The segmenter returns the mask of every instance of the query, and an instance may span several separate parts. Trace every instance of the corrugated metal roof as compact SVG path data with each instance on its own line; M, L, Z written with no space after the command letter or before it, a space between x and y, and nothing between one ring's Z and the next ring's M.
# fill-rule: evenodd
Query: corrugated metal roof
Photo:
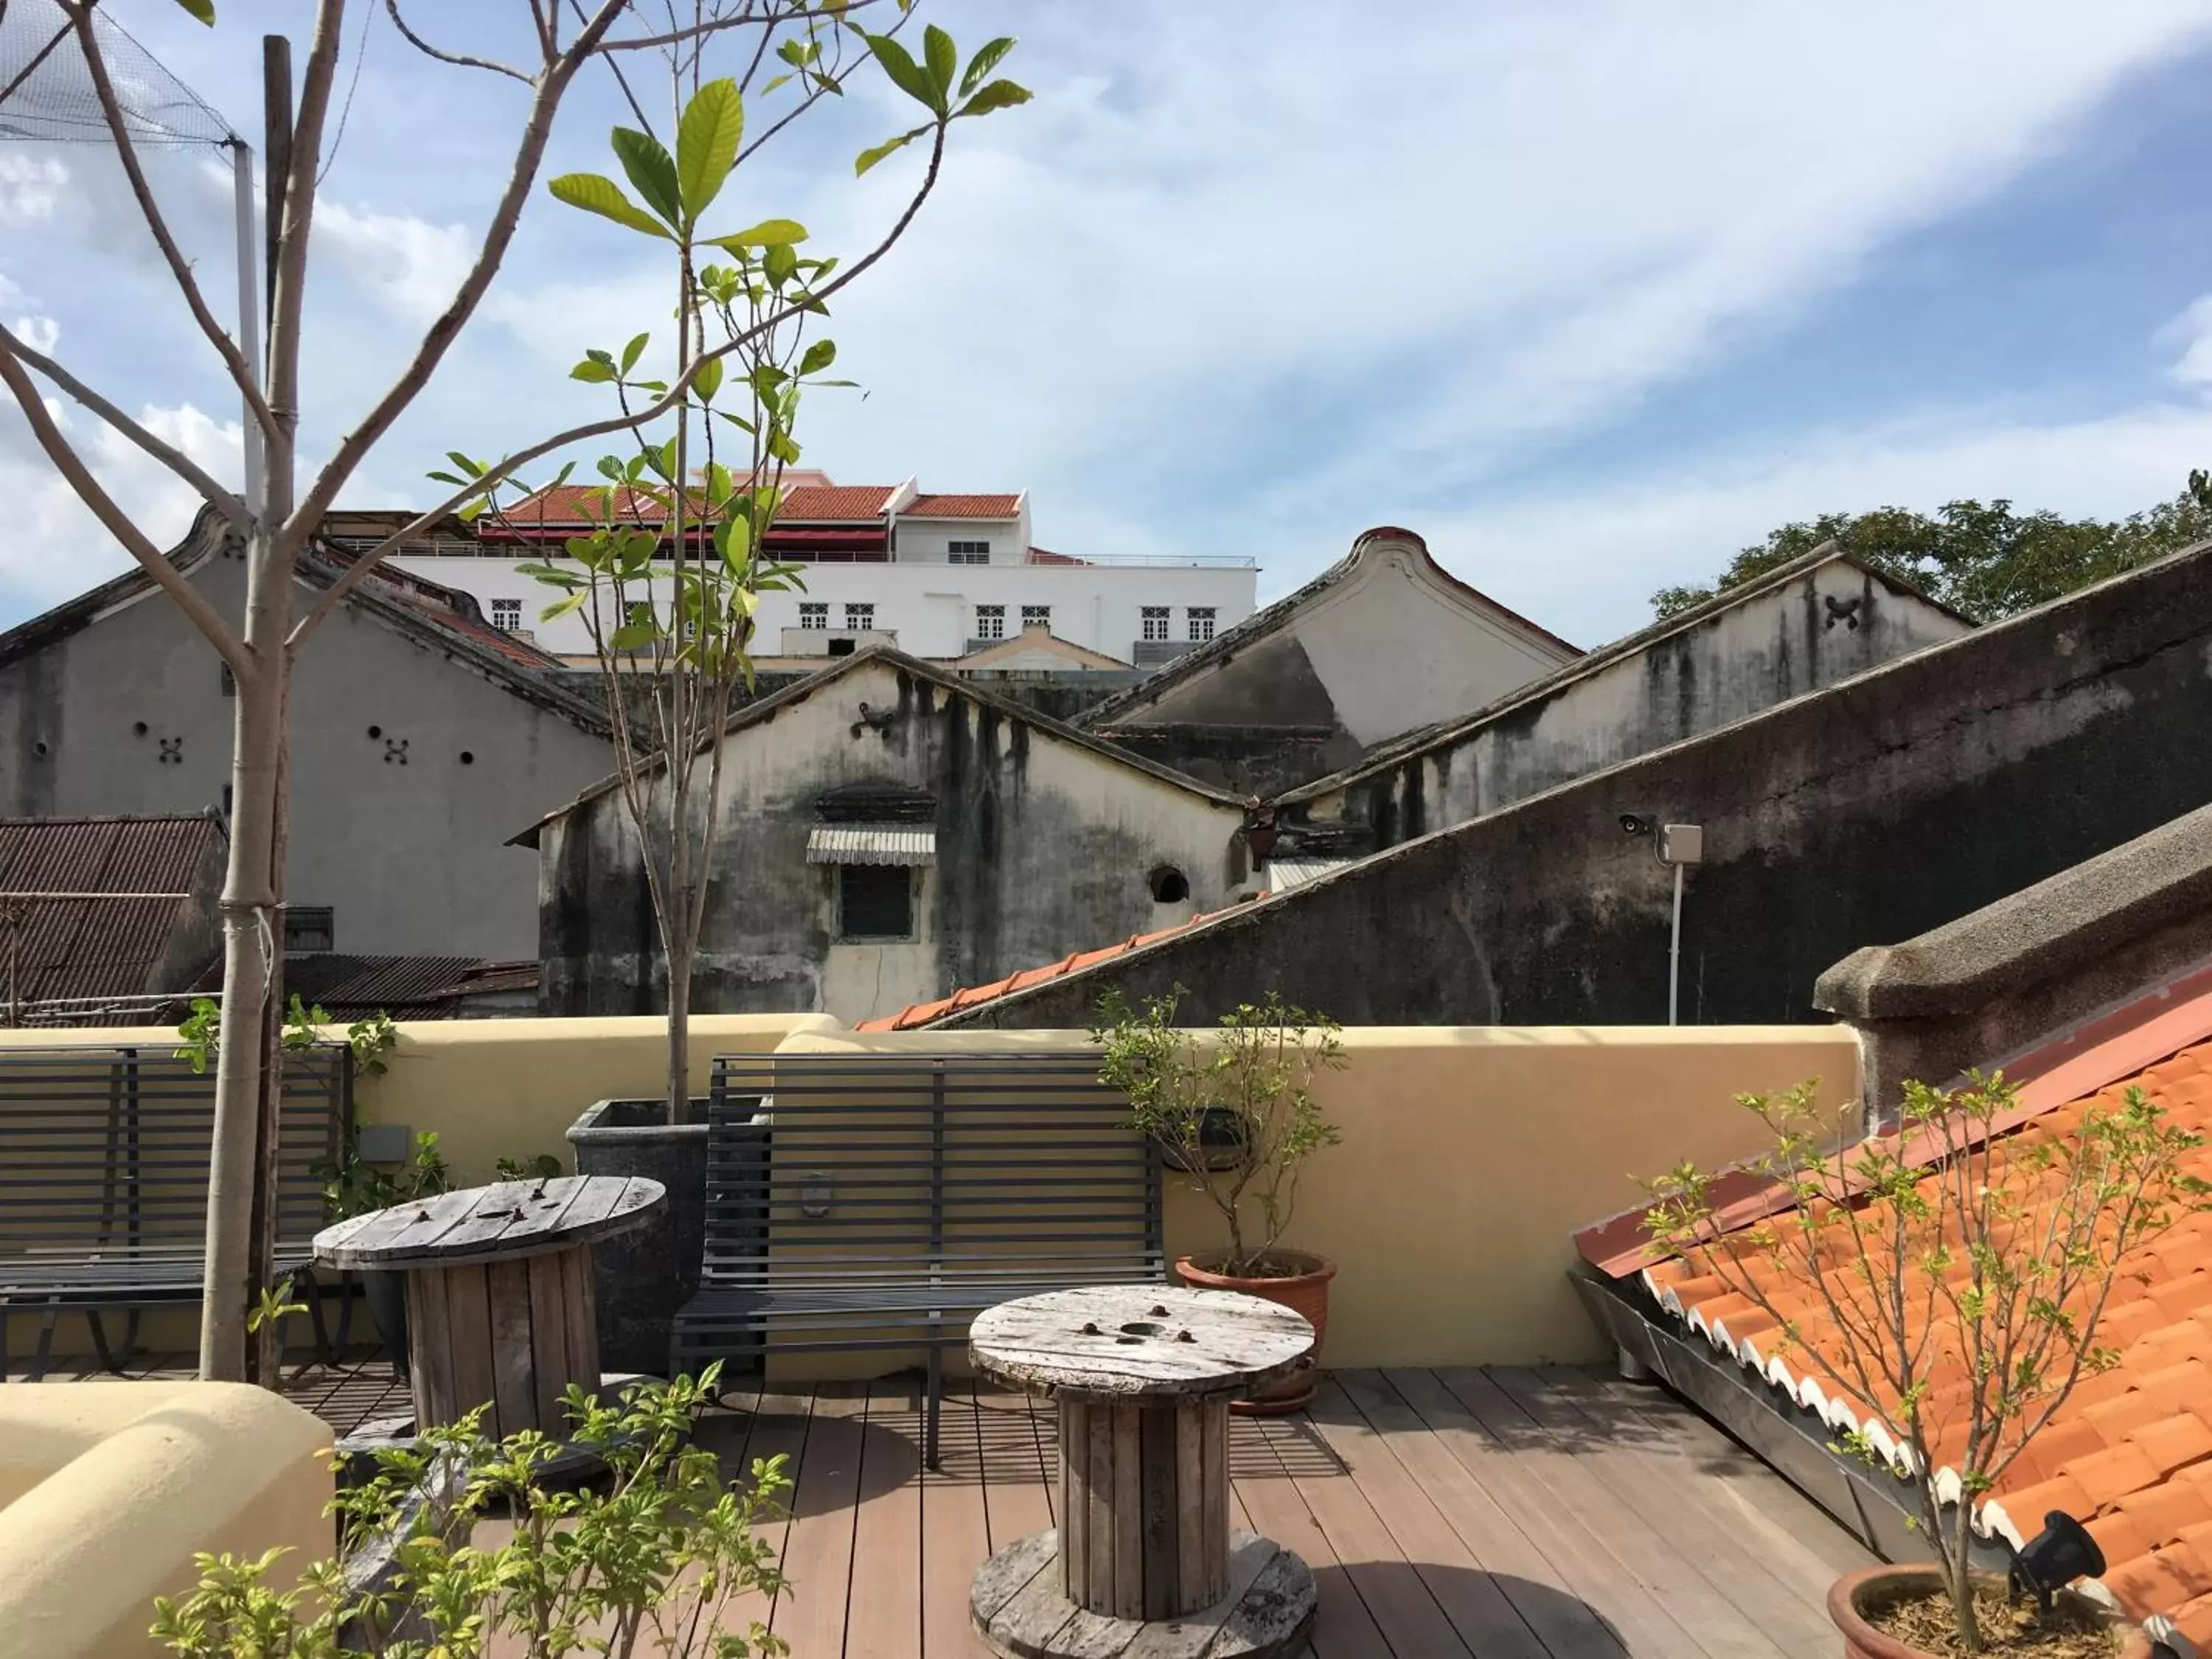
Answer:
M820 824L811 829L806 854L809 864L908 866L929 866L935 862L936 843L935 829L908 824Z
M212 902L212 884L219 879L224 831L219 820L207 814L169 817L0 820L0 892L193 893L199 884L198 903ZM0 965L13 958L15 993L24 1002L115 996L180 988L149 983L169 951L173 936L195 905L194 898L6 902L15 923L0 922Z
M1284 891L1355 861L1346 858L1273 858L1266 865L1270 894Z
M438 1018L443 1013L464 976L484 965L482 958L317 953L288 956L283 970L286 997L297 994L306 1005L320 1005L336 1018L348 1019L380 1010L398 1018Z

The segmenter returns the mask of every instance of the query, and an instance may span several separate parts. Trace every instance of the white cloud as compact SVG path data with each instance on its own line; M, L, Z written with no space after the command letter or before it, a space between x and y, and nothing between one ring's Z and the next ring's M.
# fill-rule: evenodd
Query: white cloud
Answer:
M473 258L478 243L460 224L437 225L408 215L354 210L326 198L317 204L313 240L325 278L340 273L368 289L400 317L420 324L435 318L451 302Z
M2181 345L2180 353L2170 372L2173 379L2184 385L2212 392L2212 293L2197 298L2166 332Z
M68 182L69 172L58 159L20 149L0 150L0 224L21 223L52 217L63 186Z

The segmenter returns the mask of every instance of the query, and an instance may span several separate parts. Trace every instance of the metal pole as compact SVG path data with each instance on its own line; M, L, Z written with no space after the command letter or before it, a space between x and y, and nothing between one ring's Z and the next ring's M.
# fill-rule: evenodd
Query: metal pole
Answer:
M240 355L258 385L266 386L262 359L253 185L253 153L246 142L234 137L230 141L234 161ZM258 522L266 505L264 438L250 405L244 409L242 422L246 501L249 514Z
M1686 866L1680 862L1674 865L1674 888L1669 958L1668 1023L1671 1027L1678 1024L1680 961L1682 904Z

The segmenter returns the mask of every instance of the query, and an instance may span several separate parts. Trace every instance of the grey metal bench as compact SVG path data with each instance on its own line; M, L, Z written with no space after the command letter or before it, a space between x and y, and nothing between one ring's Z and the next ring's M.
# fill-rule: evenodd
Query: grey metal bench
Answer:
M1158 1148L1128 1127L1127 1099L1099 1081L1095 1052L725 1056L715 1062L710 1105L704 1261L700 1291L676 1316L673 1360L679 1371L714 1358L753 1360L767 1349L853 1352L927 1348L928 1368L924 1458L936 1467L945 1346L963 1341L975 1313L1012 1298L1086 1285L1160 1283L1165 1279Z
M206 1187L212 1146L214 1075L197 1075L167 1048L55 1048L0 1049L0 1379L5 1379L10 1316L30 1315L41 1322L29 1374L35 1381L50 1364L56 1328L64 1314L82 1314L103 1368L120 1370L137 1345L142 1315L149 1309L196 1304L202 1297ZM280 1109L277 1269L289 1279L304 1275L309 1265L308 1241L325 1217L320 1164L336 1164L350 1128L350 1054L342 1044L288 1053ZM125 1318L119 1352L104 1322L111 1313ZM319 1298L309 1297L319 1341L323 1340Z

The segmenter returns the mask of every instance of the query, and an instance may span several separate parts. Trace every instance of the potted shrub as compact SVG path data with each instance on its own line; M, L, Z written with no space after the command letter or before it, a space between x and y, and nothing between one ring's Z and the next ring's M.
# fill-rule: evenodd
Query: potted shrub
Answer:
M1751 1168L1777 1184L1789 1208L1738 1228L1715 1209L1713 1176L1687 1163L1655 1183L1644 1224L1653 1238L1775 1323L1778 1360L1850 1404L1858 1425L1844 1437L1847 1449L1907 1480L1934 1564L1871 1567L1838 1581L1828 1601L1847 1654L1878 1658L1999 1652L2075 1632L2075 1651L2096 1651L2107 1615L2063 1584L2105 1570L2094 1540L2069 1517L2058 1516L2015 1557L2013 1585L1972 1567L1972 1512L2085 1377L2117 1364L2118 1353L2098 1340L2107 1298L2131 1255L2204 1200L2208 1188L2185 1167L2203 1138L2172 1124L2142 1092L2013 1128L2014 1090L1999 1077L1972 1075L1956 1091L1907 1083L1900 1133L1832 1154L1842 1121L1820 1113L1811 1082L1780 1094L1738 1097L1765 1124L1772 1146ZM2101 1644L2148 1656L2148 1639L2134 1630L2104 1633ZM2031 1533L2045 1517L2021 1517Z
M1326 1258L1284 1247L1304 1164L1314 1152L1340 1139L1314 1099L1310 1084L1316 1070L1344 1063L1339 1027L1327 1018L1286 1006L1274 994L1222 1015L1213 1032L1179 1030L1173 1022L1183 991L1179 986L1164 999L1148 999L1141 1012L1132 1010L1117 989L1102 998L1092 1037L1103 1046L1102 1077L1128 1097L1133 1127L1158 1144L1164 1161L1209 1200L1222 1219L1223 1248L1177 1260L1176 1274L1188 1285L1253 1294L1291 1308L1314 1324L1316 1347L1305 1368L1255 1400L1236 1402L1240 1411L1273 1413L1299 1409L1311 1398L1336 1264Z

